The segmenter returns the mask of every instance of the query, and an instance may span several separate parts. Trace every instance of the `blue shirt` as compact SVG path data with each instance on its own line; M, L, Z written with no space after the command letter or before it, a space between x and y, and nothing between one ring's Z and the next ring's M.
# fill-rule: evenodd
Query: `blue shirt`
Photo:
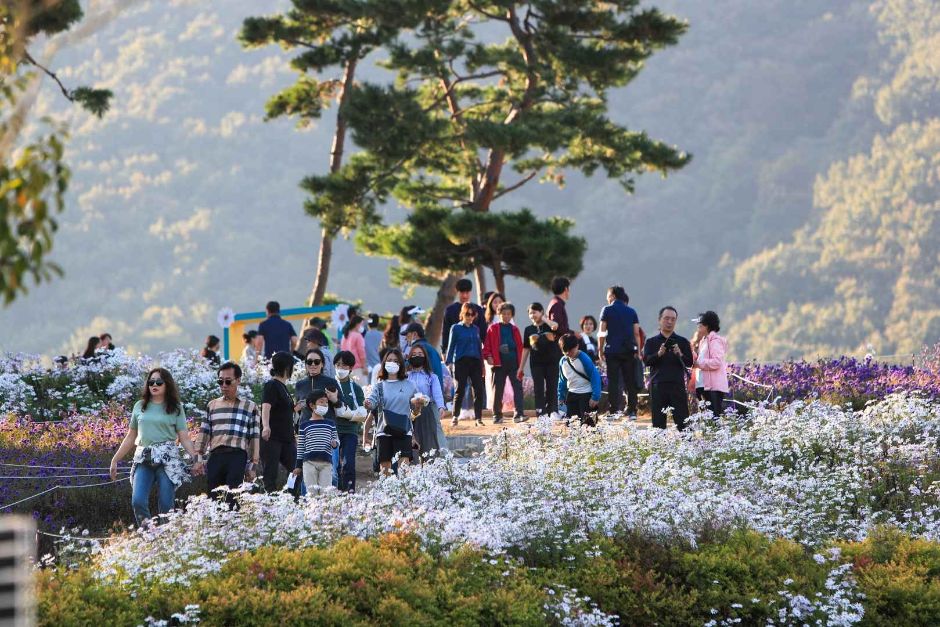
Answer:
M365 348L367 363L370 370L380 362L380 347L383 337L382 332L371 327L364 335Z
M332 421L321 419L319 420L307 420L301 423L298 434L298 438L296 462L296 468L303 468L303 461L312 461L331 462L334 445L338 439L336 427Z
M577 358L573 360L566 355L562 357L559 363L559 377L557 391L560 402L565 402L569 389L574 393L586 393L590 391L592 400L599 401L602 393L602 383L600 374L590 357L583 351L579 351Z
M291 352L291 338L297 335L292 325L278 315L272 315L258 325L258 333L263 336L265 340L264 349L264 356L269 359L276 352Z
M446 362L448 364L454 363L464 357L470 357L482 359L481 338L479 330L475 325L466 326L462 323L451 326Z
M615 300L613 303L603 308L600 317L601 321L606 322L608 333L604 350L605 355L631 355L637 348L634 333L634 324L639 324L638 316L635 310L619 300Z
M454 302L446 307L443 319L442 338L442 353L447 354L449 347L450 329L454 326L461 324L460 313L463 304L459 302ZM475 303L470 303L476 314L474 324L479 330L481 338L485 337L487 325L485 318L485 312L483 308Z

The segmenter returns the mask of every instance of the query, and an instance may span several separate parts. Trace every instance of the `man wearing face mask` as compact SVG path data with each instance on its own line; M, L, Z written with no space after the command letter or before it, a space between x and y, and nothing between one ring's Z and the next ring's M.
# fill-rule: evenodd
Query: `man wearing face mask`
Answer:
M423 347L427 356L427 360L433 374L438 377L442 390L444 385L443 368L442 360L440 355L430 344L426 339L424 327L419 323L411 322L406 329L406 338L409 347L419 346Z

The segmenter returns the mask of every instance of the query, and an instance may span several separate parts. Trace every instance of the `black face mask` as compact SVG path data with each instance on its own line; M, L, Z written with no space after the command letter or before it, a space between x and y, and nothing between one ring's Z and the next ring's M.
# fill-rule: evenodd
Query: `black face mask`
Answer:
M411 366L416 367L422 367L425 363L425 356L415 356L409 357L408 361Z

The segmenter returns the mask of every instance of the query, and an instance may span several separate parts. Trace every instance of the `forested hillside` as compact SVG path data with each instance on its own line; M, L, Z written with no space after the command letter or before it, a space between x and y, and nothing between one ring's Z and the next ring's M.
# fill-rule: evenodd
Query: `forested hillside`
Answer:
M793 237L752 257L735 269L733 289L738 341L747 347L745 354L767 358L792 354L864 351L869 343L878 353L917 353L924 344L940 340L940 179L940 6L933 2L909 0L878 3L875 8L882 38L890 52L877 74L860 77L853 88L857 96L873 108L882 126L867 149L832 165L814 183L815 211Z
M645 175L631 197L615 182L570 176L563 191L547 185L524 188L495 210L529 206L539 216L570 216L588 242L585 269L574 284L571 314L597 313L607 284L624 283L647 331L653 329L656 309L668 302L680 307L681 331L692 333L688 318L707 307L720 312L736 358L863 352L870 342L880 354L913 350L938 338L937 254L938 98L940 10L929 0L765 0L664 0L653 5L689 20L690 28L677 45L654 55L635 81L610 99L614 120L694 154L692 164L665 180ZM271 297L295 306L308 296L314 274L319 226L303 213L299 181L308 174L325 171L329 150L328 123L298 132L288 120L264 122L264 102L292 79L286 56L275 48L246 53L235 39L243 18L284 8L284 2L174 0L170 2L97 2L95 6L116 6L60 50L52 62L64 78L107 86L115 92L112 112L101 121L70 111L72 135L68 157L75 173L54 255L67 274L0 311L0 350L75 351L88 334L110 329L118 343L149 351L197 343L216 328L215 313L222 306L256 311ZM388 284L388 262L355 255L349 243L338 243L329 290L381 311L398 309L406 300ZM518 303L546 297L531 286L509 280L508 297ZM34 114L65 114L47 85ZM430 305L432 292L421 288L406 301ZM403 210L389 205L384 218L399 220Z

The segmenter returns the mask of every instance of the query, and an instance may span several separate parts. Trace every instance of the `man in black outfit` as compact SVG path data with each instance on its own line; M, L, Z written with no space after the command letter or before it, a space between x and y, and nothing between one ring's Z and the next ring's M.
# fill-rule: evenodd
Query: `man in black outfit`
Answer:
M691 346L688 340L674 333L678 315L675 307L667 306L661 309L659 313L660 334L647 339L644 348L644 361L650 367L651 377L650 397L653 427L665 429L667 418L664 409L671 406L674 421L679 431L685 430L685 421L689 415L688 398L685 384L689 369L693 364Z

